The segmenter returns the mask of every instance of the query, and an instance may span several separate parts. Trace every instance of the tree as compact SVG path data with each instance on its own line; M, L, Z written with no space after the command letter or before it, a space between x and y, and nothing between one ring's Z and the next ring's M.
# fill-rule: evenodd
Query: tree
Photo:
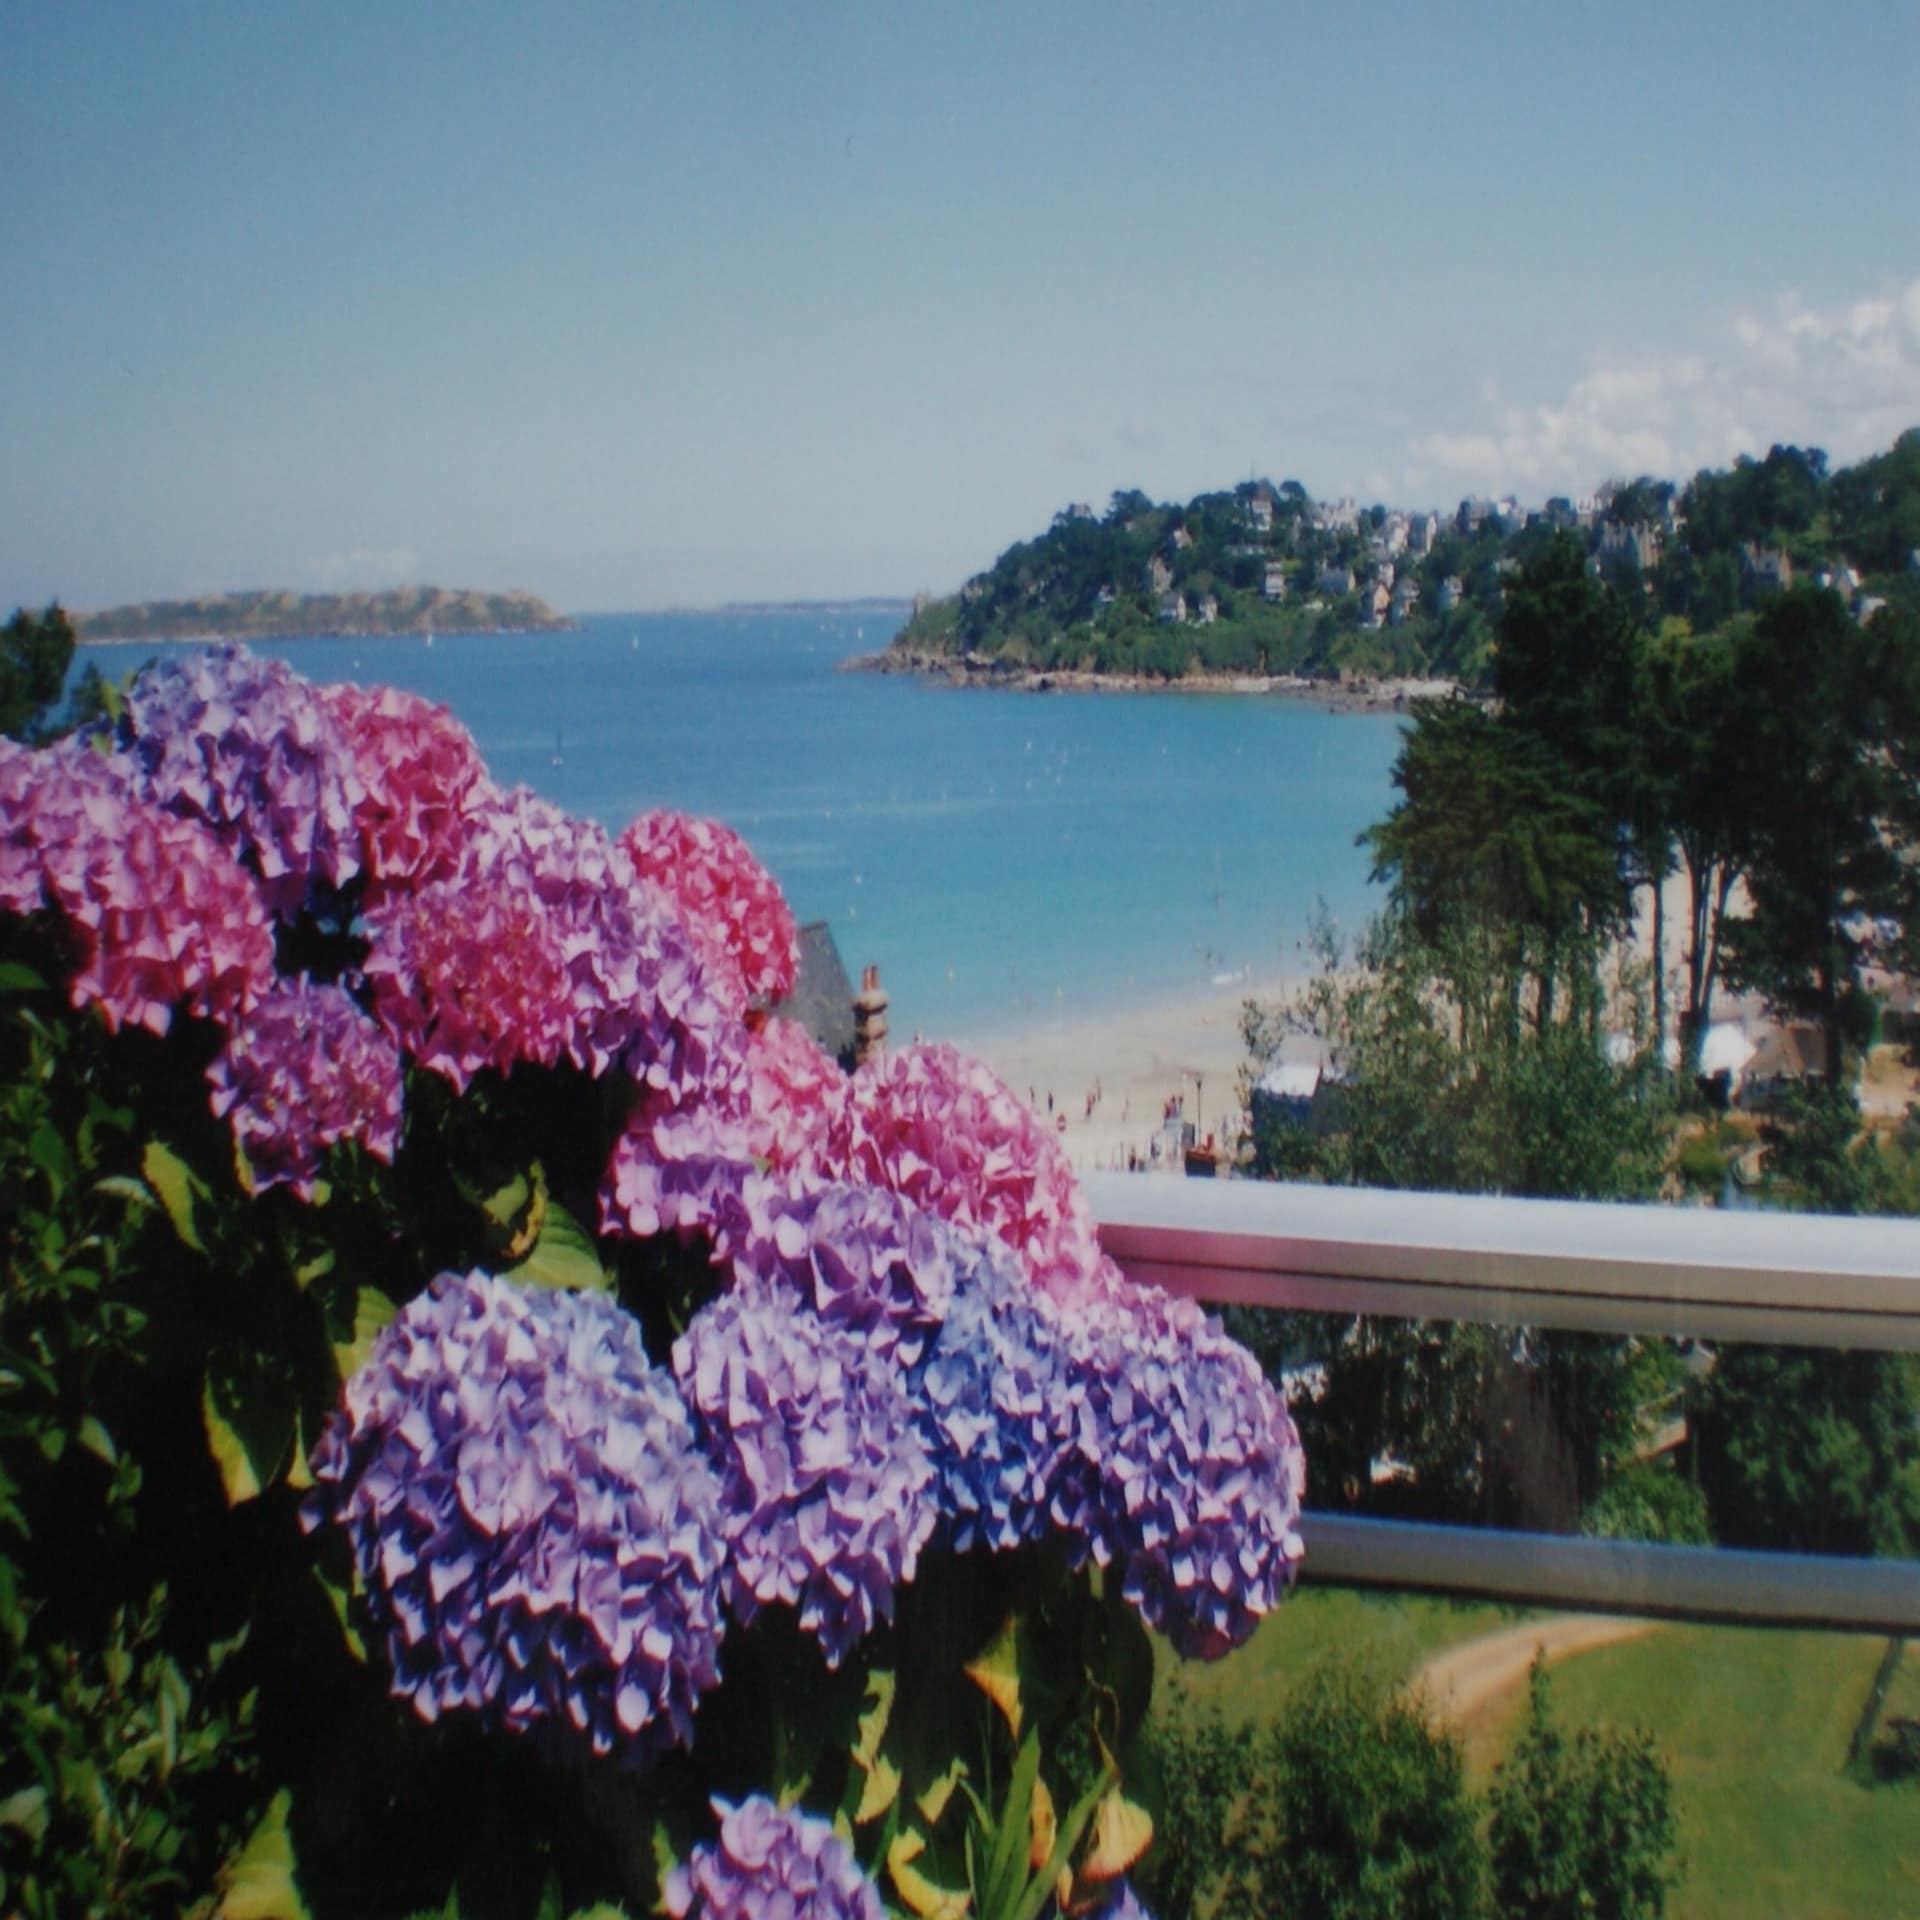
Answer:
M1255 1142L1263 1175L1407 1189L1514 1193L1548 1197L1652 1198L1661 1175L1656 1103L1642 1071L1615 1067L1581 1022L1463 1028L1446 996L1463 960L1437 961L1403 913L1391 912L1372 930L1351 974L1336 943L1323 936L1323 973L1282 1013L1250 1009L1243 1030L1257 1065L1271 1058L1286 1030L1312 1033L1341 1075L1324 1128L1264 1124ZM1633 1448L1639 1407L1653 1397L1668 1348L1591 1336L1303 1314L1265 1329L1237 1318L1235 1331L1271 1365L1313 1365L1325 1389L1294 1405L1324 1502L1373 1511L1570 1530ZM1377 1482L1372 1468L1385 1453L1400 1471ZM1490 997L1469 982L1468 999Z
M47 711L59 697L75 650L76 638L71 621L56 601L38 616L18 609L0 632L0 734L19 740L37 737Z
M1495 1772L1489 1837L1495 1910L1530 1920L1653 1920L1665 1911L1666 1894L1679 1877L1672 1858L1677 1834L1668 1772L1648 1736L1608 1734L1586 1728L1566 1735L1552 1718L1545 1664L1537 1655L1530 1675L1528 1718L1510 1755Z
M1462 1046L1483 1045L1497 1027L1516 1027L1530 990L1537 1024L1543 1032L1552 1019L1561 972L1581 949L1579 935L1617 922L1623 909L1623 888L1601 814L1538 735L1494 719L1473 703L1450 701L1420 704L1391 775L1402 796L1386 819L1362 836L1373 856L1375 878L1388 882L1397 907L1434 961L1458 1011Z
M1911 882L1898 847L1920 820L1920 621L1905 613L1885 614L1864 627L1850 619L1837 596L1821 589L1794 589L1759 615L1736 655L1735 674L1747 728L1748 777L1739 786L1753 846L1747 874L1750 912L1723 924L1726 966L1733 983L1760 991L1778 1011L1816 1020L1826 1035L1828 1077L1839 1083L1850 1003L1858 1005L1863 948L1855 916L1898 912Z
M1711 1021L1712 997L1719 970L1719 947L1728 905L1750 858L1752 815L1743 791L1753 772L1743 715L1734 641L1728 635L1713 635L1654 652L1649 664L1652 685L1643 727L1655 779L1664 790L1688 888L1687 999L1679 1021L1684 1071L1697 1072L1701 1044Z
M1734 1345L1725 1349L1691 1398L1689 1417L1697 1472L1719 1538L1724 1544L1816 1553L1909 1557L1920 1549L1920 1362L1909 1355Z
M1485 1865L1458 1735L1431 1726L1420 1701L1392 1688L1381 1675L1351 1663L1328 1662L1311 1671L1282 1711L1269 1748L1273 1785L1262 1806L1269 1828L1248 1896L1222 1907L1307 1920L1464 1920L1481 1912Z

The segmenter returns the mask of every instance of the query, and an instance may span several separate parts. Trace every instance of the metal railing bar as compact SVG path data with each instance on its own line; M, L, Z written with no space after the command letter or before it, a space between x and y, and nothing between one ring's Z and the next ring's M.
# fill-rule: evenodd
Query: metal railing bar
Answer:
M1106 1250L1131 1274L1203 1300L1561 1327L1866 1348L1920 1350L1920 1222L1703 1210L1094 1174L1084 1181Z
M1920 1632L1920 1562L1846 1559L1718 1548L1680 1547L1375 1519L1310 1511L1302 1517L1303 1579L1331 1584L1370 1586L1561 1608L1745 1625L1910 1635Z

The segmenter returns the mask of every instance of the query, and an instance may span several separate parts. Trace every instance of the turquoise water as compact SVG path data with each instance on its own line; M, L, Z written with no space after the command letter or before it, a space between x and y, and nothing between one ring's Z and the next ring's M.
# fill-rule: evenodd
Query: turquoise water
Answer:
M471 730L496 779L526 782L567 808L617 827L642 808L665 805L719 817L745 835L803 919L828 918L849 970L877 961L892 997L894 1033L968 1038L1028 1020L1154 996L1247 969L1259 977L1294 968L1317 899L1350 930L1378 903L1354 835L1386 811L1399 724L1390 714L1334 714L1307 700L1187 695L1056 695L944 689L902 678L837 672L841 659L882 646L894 629L870 616L711 614L590 616L577 634L287 642L270 648L314 679L388 680L448 704ZM135 654L86 653L112 672Z

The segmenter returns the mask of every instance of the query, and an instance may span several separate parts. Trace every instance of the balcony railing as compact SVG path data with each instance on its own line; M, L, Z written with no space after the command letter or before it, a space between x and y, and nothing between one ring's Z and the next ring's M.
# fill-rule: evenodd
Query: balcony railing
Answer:
M1920 1223L1456 1196L1095 1174L1085 1181L1105 1248L1129 1275L1209 1303L1734 1341L1920 1352ZM1647 1545L1309 1513L1303 1525L1310 1578L1688 1619L1920 1634L1920 1563Z

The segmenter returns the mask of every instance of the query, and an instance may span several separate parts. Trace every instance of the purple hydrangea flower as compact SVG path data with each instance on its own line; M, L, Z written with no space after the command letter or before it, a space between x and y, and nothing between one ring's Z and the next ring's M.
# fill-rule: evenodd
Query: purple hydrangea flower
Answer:
M1124 1879L1119 1882L1116 1895L1106 1907L1101 1910L1099 1920L1153 1920L1153 1916L1140 1901L1128 1882Z
M817 1186L791 1176L757 1183L751 1199L742 1191L743 1219L724 1214L719 1221L725 1254L737 1280L753 1275L783 1281L823 1318L860 1334L874 1351L888 1353L901 1368L914 1366L945 1319L955 1296L957 1267L968 1254L963 1239L935 1217L886 1189L838 1184ZM764 1195L764 1209L751 1204Z
M646 1092L637 1101L613 1149L599 1195L602 1232L645 1238L666 1229L688 1236L701 1230L718 1239L724 1221L740 1219L746 1185L756 1178L740 1087L721 1075L704 1099L681 1104L670 1091Z
M254 657L245 647L226 645L183 660L165 661L143 676L128 695L125 725L150 795L182 816L204 821L255 872L275 913L290 920L306 905L315 879L337 888L352 878L361 865L354 813L365 797L348 739L333 711L315 688L283 663Z
M895 1587L910 1580L936 1522L932 1469L915 1427L911 1402L889 1355L871 1350L858 1333L801 1305L786 1285L754 1277L703 1307L673 1348L673 1369L720 1477L729 1606L744 1623L763 1605L785 1603L818 1639L831 1666L891 1612Z
M860 1871L850 1846L836 1835L828 1822L795 1809L783 1810L763 1796L754 1796L735 1806L717 1798L711 1803L720 1823L718 1842L695 1847L688 1859L668 1875L663 1891L665 1910L677 1920L886 1920L878 1890Z
M1135 1286L1109 1302L1085 1306L1066 1322L1071 1374L1079 1385L1074 1439L1085 1467L1097 1480L1097 1496L1064 1512L1056 1491L1055 1518L1082 1531L1099 1563L1121 1562L1125 1597L1187 1657L1215 1658L1241 1643L1282 1595L1302 1551L1297 1526L1304 1485L1304 1457L1284 1402L1250 1355L1191 1303Z
M234 1021L225 1046L207 1070L215 1116L229 1116L255 1191L287 1182L302 1199L311 1199L326 1149L341 1140L355 1139L373 1156L390 1164L397 1147L402 1101L400 1056L387 1037L340 986L313 984L304 975L278 982L252 1011Z
M308 1525L330 1516L346 1528L371 1609L385 1632L394 1688L427 1721L460 1709L516 1732L544 1725L572 1728L596 1752L635 1760L670 1742L690 1743L695 1700L719 1678L721 1538L717 1486L668 1377L648 1364L635 1323L606 1297L528 1290L478 1274L442 1277L380 1336L315 1448Z

